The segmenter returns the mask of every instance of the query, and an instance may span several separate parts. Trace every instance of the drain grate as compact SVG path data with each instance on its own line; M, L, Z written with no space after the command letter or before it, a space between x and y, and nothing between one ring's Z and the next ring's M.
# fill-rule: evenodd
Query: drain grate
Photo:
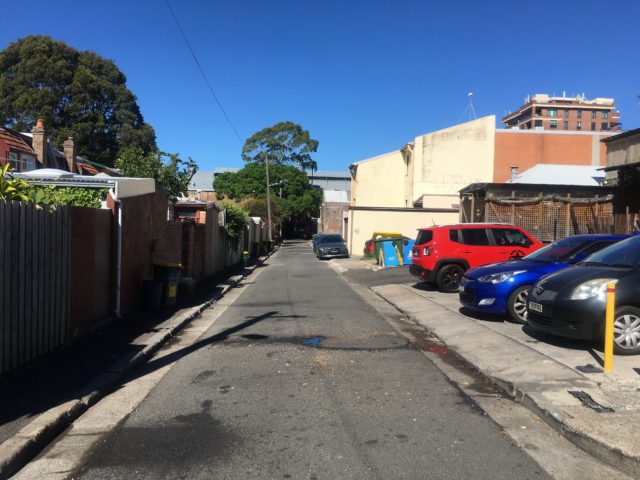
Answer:
M582 391L568 391L570 394L579 400L587 407L592 409L598 413L613 413L616 411L610 407L606 407L599 404L588 394Z

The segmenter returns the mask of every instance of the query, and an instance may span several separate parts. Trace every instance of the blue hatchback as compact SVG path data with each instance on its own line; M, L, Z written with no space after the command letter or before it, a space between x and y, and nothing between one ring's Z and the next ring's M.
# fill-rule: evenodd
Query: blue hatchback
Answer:
M550 244L522 258L473 268L465 272L459 287L460 302L466 307L485 313L500 315L507 313L513 322L525 324L527 317L527 298L530 288L544 275L555 272L585 259L590 255L627 237L626 235L589 234L569 237Z

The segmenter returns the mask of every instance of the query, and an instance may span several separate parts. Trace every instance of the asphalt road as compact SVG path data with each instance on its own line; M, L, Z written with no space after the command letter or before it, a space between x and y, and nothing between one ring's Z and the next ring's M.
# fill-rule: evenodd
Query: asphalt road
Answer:
M499 427L466 399L429 360L358 296L344 280L313 255L307 243L289 244L271 258L257 279L204 335L170 370L125 421L90 451L71 478L228 479L432 479L439 478L510 479L548 478L547 474L503 434Z

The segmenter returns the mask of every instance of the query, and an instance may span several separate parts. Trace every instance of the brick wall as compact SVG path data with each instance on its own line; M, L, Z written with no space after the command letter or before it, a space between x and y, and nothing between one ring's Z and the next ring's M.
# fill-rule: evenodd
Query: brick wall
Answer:
M610 135L605 133L601 135L560 133L522 132L515 131L496 131L493 182L500 183L504 182L511 177L511 166L517 166L520 173L521 173L538 164L599 165L604 166L606 162L606 146L598 140Z
M113 305L113 241L113 215L111 211L79 207L71 207L70 212L71 236L70 275L71 301L70 305L71 331L73 337L78 337L91 331L98 325L111 317Z
M318 233L328 233L343 234L343 212L348 212L349 208L349 203L343 202L333 202L324 204L323 205L320 212L321 222L319 226Z
M125 315L136 310L140 305L143 280L152 278L152 260L155 254L158 243L167 241L171 243L178 241L161 238L169 232L177 233L173 227L167 227L167 213L168 203L166 194L160 191L153 193L122 199L123 217L122 233L123 237L121 285L121 313ZM110 196L107 203L109 207L115 210L115 205ZM174 258L179 261L180 257L179 252Z

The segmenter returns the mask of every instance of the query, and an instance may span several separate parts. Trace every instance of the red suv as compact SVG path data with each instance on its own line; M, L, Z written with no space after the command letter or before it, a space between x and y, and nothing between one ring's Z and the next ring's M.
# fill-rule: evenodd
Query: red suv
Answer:
M468 223L463 224L440 226L419 229L413 250L412 264L410 268L410 272L427 283L435 283L443 292L456 292L463 274L468 269L478 266L523 257L544 245L524 229L510 224Z

